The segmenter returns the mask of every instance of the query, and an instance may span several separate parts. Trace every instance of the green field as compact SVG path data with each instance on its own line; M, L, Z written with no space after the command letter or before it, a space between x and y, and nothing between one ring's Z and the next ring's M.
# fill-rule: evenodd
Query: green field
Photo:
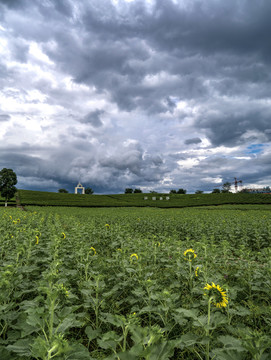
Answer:
M26 211L10 208L0 210L1 291L0 296L0 359L15 360L75 360L85 359L164 360L168 359L207 360L267 360L271 358L271 214L269 205L230 205L174 209L126 207L118 208L33 207L27 206Z
M265 194L228 193L222 194L189 194L183 195L175 194L171 195L165 194L128 194L106 195L92 195L72 194L45 192L25 190L19 190L18 193L19 198L22 205L56 206L96 207L128 207L133 206L146 207L159 207L163 208L178 207L203 206L210 205L235 204L271 204L271 194ZM152 200L152 197L156 197L156 201ZM170 200L166 200L167 196L169 196ZM148 197L148 200L144 200L144 197ZM159 200L162 196L163 200Z
M16 201L15 197L13 198L12 199L8 201L8 205L10 206L14 206L16 205ZM3 206L5 206L5 199L1 197L1 194L0 197L0 207Z

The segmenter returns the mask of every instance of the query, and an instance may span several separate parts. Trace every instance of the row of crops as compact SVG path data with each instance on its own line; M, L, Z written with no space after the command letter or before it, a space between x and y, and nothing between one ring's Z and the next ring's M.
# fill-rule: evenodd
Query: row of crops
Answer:
M265 194L230 193L212 194L188 194L184 195L176 194L127 194L105 195L90 195L72 194L45 192L25 190L18 190L18 196L22 205L60 206L93 207L108 207L115 206L122 207L135 206L144 207L146 206L166 208L175 207L183 207L209 205L232 204L271 204L271 194ZM169 200L165 199L169 196Z
M117 208L97 209L49 207L30 207L25 211L3 208L0 212L0 254L1 258L0 297L0 360L29 360L132 359L162 360L169 359L266 360L271 358L271 215L270 208L238 207L229 206L225 208L162 209L148 208Z

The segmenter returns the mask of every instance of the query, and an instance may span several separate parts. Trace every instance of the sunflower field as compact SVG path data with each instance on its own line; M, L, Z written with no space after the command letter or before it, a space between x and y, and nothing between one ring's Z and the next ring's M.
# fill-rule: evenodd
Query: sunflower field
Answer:
M94 208L28 207L26 211L9 208L0 210L0 287L0 360L70 360L109 359L128 360L164 360L168 359L205 360L271 360L271 206L233 205L229 206L181 209L135 208Z

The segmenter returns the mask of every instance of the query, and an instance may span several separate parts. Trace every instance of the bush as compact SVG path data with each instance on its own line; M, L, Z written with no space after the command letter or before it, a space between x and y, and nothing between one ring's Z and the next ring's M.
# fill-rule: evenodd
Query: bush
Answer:
M60 193L68 193L68 191L66 189L62 188L57 191Z

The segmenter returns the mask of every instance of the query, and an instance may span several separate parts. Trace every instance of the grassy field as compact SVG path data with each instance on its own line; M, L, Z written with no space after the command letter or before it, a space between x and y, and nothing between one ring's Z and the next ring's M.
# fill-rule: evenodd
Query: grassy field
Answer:
M133 207L137 206L142 207L159 207L163 208L178 207L203 206L210 205L235 204L271 204L271 195L267 194L251 194L239 193L235 194L231 193L221 194L191 194L181 195L175 194L171 195L165 194L129 194L107 195L86 195L45 192L24 190L19 190L18 194L22 205L59 206L93 207ZM156 197L156 201L152 200L152 197ZM170 200L166 200L167 196L169 196ZM144 200L144 197L148 197L148 200ZM159 199L163 197L163 201Z
M16 201L15 196L14 198L8 201L8 205L10 206L10 205L14 206L16 205ZM0 207L5 205L5 199L0 196Z
M269 205L238 205L174 209L126 207L122 208L26 207L26 211L10 208L0 210L0 254L1 258L0 297L0 359L17 360L89 360L93 359L122 360L253 360L267 360L271 358L271 214Z

